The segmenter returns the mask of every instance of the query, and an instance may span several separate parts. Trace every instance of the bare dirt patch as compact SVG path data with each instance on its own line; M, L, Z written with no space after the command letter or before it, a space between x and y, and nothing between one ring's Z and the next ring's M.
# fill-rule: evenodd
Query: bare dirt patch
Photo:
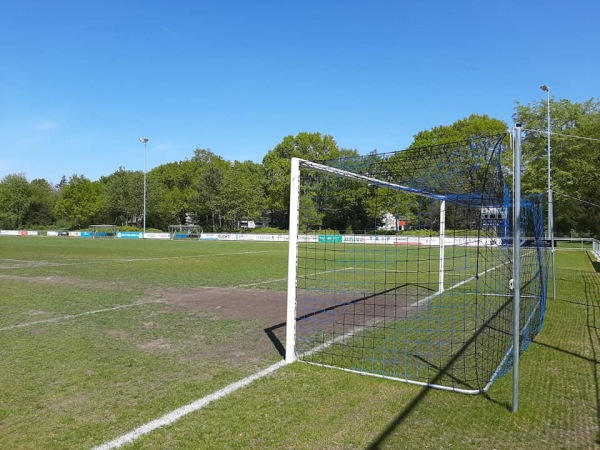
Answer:
M187 311L200 311L210 313L228 319L261 319L280 322L285 320L286 314L286 292L281 292L237 289L229 288L183 288L179 289L163 289L146 292L146 300L164 303L168 312Z
M199 358L215 361L237 362L260 365L264 364L264 360L283 354L283 340L285 333L286 305L286 292L281 292L210 287L204 288L155 289L146 291L144 301L164 305L161 309L162 313L197 312L205 313L216 319L253 321L257 327L252 326L241 335L237 334L214 345L203 344L203 337L199 335L192 338L197 341L197 347L185 357ZM151 321L143 325L151 329L154 325ZM159 345L152 350L167 350Z

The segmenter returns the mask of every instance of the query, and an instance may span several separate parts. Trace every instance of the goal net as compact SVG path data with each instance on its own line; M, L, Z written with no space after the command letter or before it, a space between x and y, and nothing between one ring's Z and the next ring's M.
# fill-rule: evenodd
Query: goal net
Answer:
M511 194L503 175L502 152L506 135L481 138L458 143L425 148L412 148L399 152L358 156L321 163L293 159L290 210L290 255L286 360L294 360L444 389L476 394L488 389L494 379L511 368L513 337L513 258ZM523 350L540 329L545 309L547 277L547 252L543 245L543 222L540 198L522 200L520 343Z
M202 227L198 225L169 225L169 231L170 239L175 240L199 240L201 236L202 231Z
M119 228L115 225L102 224L98 225L89 225L92 232L92 236L95 238L115 238Z

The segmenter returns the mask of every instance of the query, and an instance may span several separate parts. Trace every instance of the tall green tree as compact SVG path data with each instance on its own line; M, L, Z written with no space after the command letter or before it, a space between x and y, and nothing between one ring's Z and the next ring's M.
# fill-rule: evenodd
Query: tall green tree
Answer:
M233 167L226 171L224 175L222 188L220 195L221 210L224 211L224 218L230 224L231 228L238 228L240 220L253 220L258 221L261 217L266 208L266 198L262 189L264 170L262 166L251 161L236 162Z
M551 180L554 193L554 227L557 234L574 232L600 233L600 208L594 206L600 197L600 142L584 138L600 139L600 102L593 99L580 103L550 98L551 124ZM523 124L524 131L523 148L524 171L523 180L523 191L533 193L541 193L547 196L547 165L548 161L547 142L547 100L524 105L517 103L514 115L514 120Z
M200 177L198 187L198 204L199 216L205 215L207 219L203 222L209 226L212 231L217 230L221 225L221 221L223 214L221 196L223 188L225 173L226 169L214 164L205 168Z
M160 193L160 197L155 200L156 204L156 213L160 218L159 227L165 229L170 224L182 224L186 223L186 218L195 213L197 208L198 191L197 187L200 179L201 167L198 162L191 160L164 164L152 170L150 174L155 189Z
M301 132L295 136L289 135L285 137L282 142L268 152L262 160L265 172L265 187L268 204L268 208L273 212L289 212L290 166L292 156L313 161L324 161L345 156L356 155L356 151L340 149L332 136L319 133Z
M443 125L435 127L430 130L421 131L413 136L413 141L410 147L426 147L457 142L479 137L501 134L506 132L508 128L507 124L499 119L491 118L486 115L471 114L470 116L456 121L450 125Z
M221 227L224 213L222 207L221 196L225 174L229 171L233 163L216 154L209 149L196 148L193 155L192 161L198 165L199 175L198 181L196 187L196 195L193 202L193 213L196 221L212 230L216 230Z
M143 173L136 171L128 171L122 167L118 168L120 169L107 177L100 178L105 185L108 202L108 209L112 219L110 223L117 223L121 225L125 225L139 219L143 214Z
M472 114L449 125L442 125L415 134L414 139L409 148L390 157L383 170L392 176L394 182L407 186L423 193L443 195L452 194L479 194L484 190L489 194L502 195L502 185L493 182L493 177L489 177L489 171L498 169L491 159L489 149L495 147L502 140L508 141L507 126L503 121L483 115ZM413 194L411 199L406 198L406 203L411 206L402 214L410 220L416 217L417 212L421 211L420 226L436 228L439 224L439 202L418 200ZM473 222L467 218L460 219L452 205L447 205L446 215L447 221L457 227L469 228ZM427 214L422 214L423 209L428 210ZM490 140L489 136L496 136ZM503 157L509 158L510 154ZM423 223L426 217L427 223Z
M72 175L67 185L63 187L61 195L55 207L55 214L71 222L71 226L75 228L85 228L102 217L107 205L107 197L105 193L105 185L99 181L93 182L82 175Z
M25 220L28 225L37 226L47 226L52 225L55 219L53 212L54 206L57 200L58 196L50 183L44 179L36 179L30 182L30 201Z
M31 201L31 187L24 174L11 174L4 177L0 183L0 228L9 229L20 229L25 225L26 217L30 207Z

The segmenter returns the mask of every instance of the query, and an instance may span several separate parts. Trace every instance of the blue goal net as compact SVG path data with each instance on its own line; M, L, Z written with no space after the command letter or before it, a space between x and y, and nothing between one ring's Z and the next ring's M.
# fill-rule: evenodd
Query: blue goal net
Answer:
M505 174L510 173L510 156L504 152L508 136L500 135L424 148L411 148L398 152L352 157L323 162L296 161L297 169L292 169L290 252L295 261L293 286L288 294L288 308L293 308L294 330L288 336L287 355L308 363L466 393L486 392L493 380L511 368L513 337L513 220L511 187ZM525 349L541 328L545 310L548 274L541 199L533 196L521 201L521 274L520 333L521 350Z

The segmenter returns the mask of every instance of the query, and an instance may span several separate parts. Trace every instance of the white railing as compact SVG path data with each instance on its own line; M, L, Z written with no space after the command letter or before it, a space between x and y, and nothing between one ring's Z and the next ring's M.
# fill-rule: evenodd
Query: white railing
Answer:
M592 242L592 251L596 257L599 262L600 262L600 241L596 239L593 239Z

